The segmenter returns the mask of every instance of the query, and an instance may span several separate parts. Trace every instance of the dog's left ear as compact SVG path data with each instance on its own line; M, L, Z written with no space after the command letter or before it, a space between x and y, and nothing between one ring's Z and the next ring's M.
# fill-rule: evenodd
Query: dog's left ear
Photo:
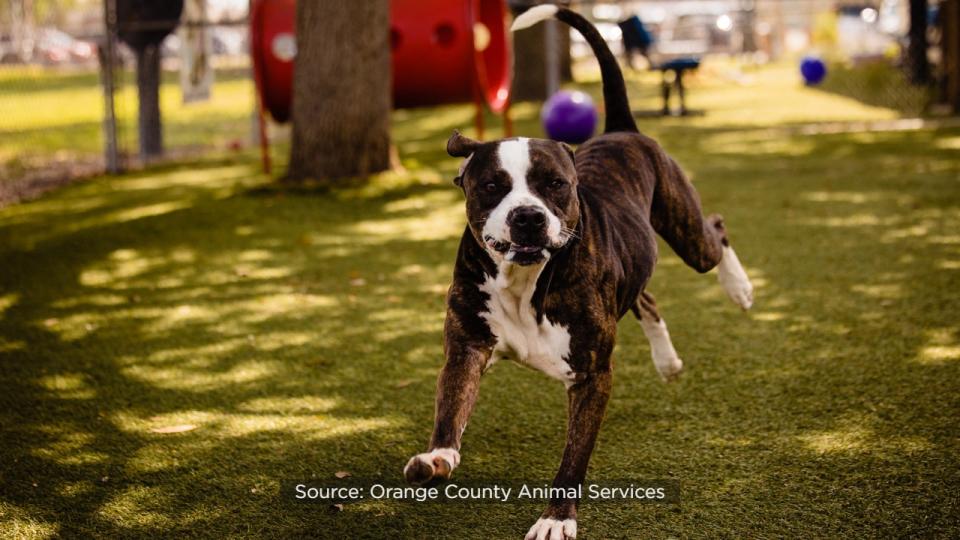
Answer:
M447 142L447 151L450 156L466 158L470 156L482 143L468 138L462 135L458 130L455 130Z
M574 150L571 146L566 143L562 142L559 142L560 146L566 151L569 156L571 160L571 161L575 163L575 154Z
M447 151L450 156L465 158L460 167L457 176L453 181L457 186L462 187L463 181L463 175L472 155L476 149L481 143L463 136L458 130L454 130L452 136L448 139L447 146Z

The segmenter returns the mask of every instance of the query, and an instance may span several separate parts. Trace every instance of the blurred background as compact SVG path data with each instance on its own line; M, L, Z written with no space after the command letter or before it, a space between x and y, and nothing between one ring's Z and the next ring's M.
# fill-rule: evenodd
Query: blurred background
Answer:
M691 98L696 101L696 81L711 77L734 86L760 86L774 93L784 77L798 81L798 60L812 54L823 61L829 74L817 88L890 110L905 118L955 113L957 91L955 62L944 57L944 32L957 22L941 15L949 0L647 0L612 2L576 2L573 6L593 19L616 54L625 55L620 23L637 15L653 40L648 56L631 55L633 91L659 96L659 80L642 81L651 64L684 57L697 57L703 68L693 74ZM102 0L8 0L0 9L0 180L30 179L30 186L61 182L68 178L139 166L148 157L138 146L135 54L121 39L109 48L105 24L111 7ZM164 155L168 158L194 157L211 152L236 151L251 147L257 138L256 100L249 53L249 0L208 0L187 3L180 26L163 40L160 49L162 73L159 97L163 120ZM542 74L543 28L518 36L513 102L547 99L548 83ZM595 62L580 35L563 32L556 50L561 54L563 81L596 79ZM193 82L181 67L197 57L197 47L183 47L184 39L195 39L198 33L208 73ZM273 140L286 141L286 128L268 125ZM516 10L526 3L517 0L510 5ZM911 17L911 6L922 20ZM809 121L819 120L813 109Z

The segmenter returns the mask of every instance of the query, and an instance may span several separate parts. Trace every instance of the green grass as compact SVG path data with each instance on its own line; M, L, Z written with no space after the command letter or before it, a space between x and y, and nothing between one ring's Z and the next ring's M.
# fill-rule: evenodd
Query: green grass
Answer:
M366 186L302 193L274 189L250 160L201 162L73 185L41 200L0 210L0 531L11 537L144 537L519 538L543 508L532 505L430 505L365 501L335 513L323 507L293 505L276 496L282 479L328 478L343 469L362 479L397 479L408 456L424 448L432 424L434 379L442 361L441 336L445 294L464 217L461 195L449 181L458 163L442 151L449 130L470 124L469 107L397 112L394 134L409 173L381 175ZM582 538L954 537L959 533L960 443L960 232L960 129L791 137L765 128L795 122L797 110L776 111L775 101L753 86L733 86L704 73L691 104L714 107L704 118L643 122L692 175L707 210L724 213L735 246L757 286L754 310L743 315L724 296L713 275L698 276L665 248L651 286L688 370L678 384L664 385L656 377L641 330L630 319L621 323L612 402L591 464L590 479L677 478L682 482L682 505L585 505L579 514ZM563 386L507 362L487 374L465 441L458 479L538 479L552 477L563 447ZM891 112L790 85L823 120L894 116ZM519 133L536 134L536 106L520 105L516 111ZM155 433L153 429L186 424L197 428L183 433ZM750 102L764 113L750 118Z
M909 83L901 67L890 65L886 60L858 66L850 66L837 62L829 65L829 75L819 87L826 91L848 96L868 104L895 109L910 115L920 115L934 100L935 91L933 87L916 86Z
M36 68L2 67L0 71L0 176L12 176L21 168L35 168L53 160L63 161L101 156L103 152L102 123L104 100L97 73L64 73ZM209 148L224 149L234 141L245 141L249 138L254 97L252 84L244 72L225 70L218 72L210 101L183 105L178 80L175 73L165 73L161 91L161 106L164 122L165 145L170 148L203 146ZM137 154L137 101L135 81L131 72L119 73L115 107L118 120L118 137L121 150L133 155ZM2 168L12 169L5 175Z

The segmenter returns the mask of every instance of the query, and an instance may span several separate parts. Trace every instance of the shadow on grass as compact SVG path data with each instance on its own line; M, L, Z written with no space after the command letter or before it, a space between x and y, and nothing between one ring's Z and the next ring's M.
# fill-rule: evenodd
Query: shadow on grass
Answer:
M140 536L515 537L527 529L541 509L530 505L422 505L368 501L338 511L283 502L277 495L280 480L326 478L343 469L360 478L396 479L408 455L423 448L432 420L434 378L440 364L444 298L463 221L461 194L444 180L457 162L441 158L444 135L461 120L413 112L405 121L406 162L428 163L439 170L412 169L408 183L307 194L265 189L246 163L174 168L72 187L53 198L7 209L0 216L0 417L3 426L1 502L6 527L23 535L130 537ZM675 477L683 483L683 505L666 507L625 504L583 507L581 528L593 537L677 536L924 535L955 530L958 436L960 337L955 322L960 280L960 202L955 186L958 169L949 141L960 140L960 131L824 136L773 141L749 131L664 129L657 135L692 173L708 211L723 211L736 247L757 285L758 304L748 316L737 313L714 282L688 270L665 248L652 287L689 371L676 386L657 382L641 332L624 320L618 349L615 394L593 463L591 479ZM461 478L550 478L563 448L563 391L537 374L504 363L488 375L465 441Z

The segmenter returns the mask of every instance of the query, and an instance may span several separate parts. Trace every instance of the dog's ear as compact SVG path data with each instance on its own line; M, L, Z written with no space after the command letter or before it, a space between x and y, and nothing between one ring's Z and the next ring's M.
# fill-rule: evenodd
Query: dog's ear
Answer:
M455 157L461 157L465 159L461 164L457 176L453 182L458 186L463 188L463 174L475 150L481 143L463 136L458 130L455 130L447 142L447 151L450 156Z
M465 170L473 156L474 155L470 154L463 160L459 167L457 176L455 177L454 182L458 187L463 187L463 177Z
M466 158L472 154L481 143L463 136L458 130L455 130L447 142L447 151L450 156Z
M571 160L571 161L575 163L575 154L574 150L571 146L566 143L562 142L559 142L560 146L566 151L569 156Z

